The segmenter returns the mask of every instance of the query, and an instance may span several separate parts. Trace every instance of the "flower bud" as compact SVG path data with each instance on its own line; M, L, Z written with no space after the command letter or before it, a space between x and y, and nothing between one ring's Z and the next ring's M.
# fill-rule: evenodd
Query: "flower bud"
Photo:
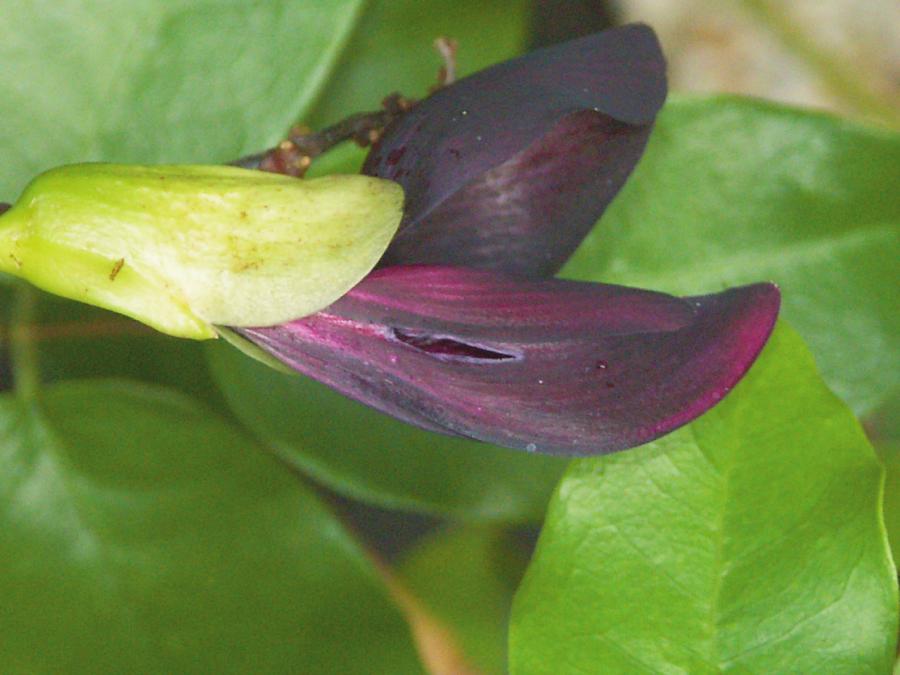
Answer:
M341 296L369 272L387 247L399 224L403 201L402 188L389 181L361 176L332 176L307 180L225 166L136 166L95 163L64 166L37 176L12 208L0 216L0 270L19 276L50 292L126 314L167 334L198 339L215 337L214 325L247 326L273 325L317 312Z

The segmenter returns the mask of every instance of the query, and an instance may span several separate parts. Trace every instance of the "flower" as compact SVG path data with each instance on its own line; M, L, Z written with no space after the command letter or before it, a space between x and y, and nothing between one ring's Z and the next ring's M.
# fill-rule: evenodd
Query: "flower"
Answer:
M781 299L773 284L757 284L710 295L682 299L655 292L552 278L619 190L640 157L666 92L664 59L651 28L632 25L593 35L500 64L439 90L389 126L368 157L362 172L399 182L406 194L403 220L378 269L330 307L310 316L276 326L235 329L285 364L383 412L426 429L532 451L576 456L612 452L648 442L694 419L721 399L749 369L773 329Z

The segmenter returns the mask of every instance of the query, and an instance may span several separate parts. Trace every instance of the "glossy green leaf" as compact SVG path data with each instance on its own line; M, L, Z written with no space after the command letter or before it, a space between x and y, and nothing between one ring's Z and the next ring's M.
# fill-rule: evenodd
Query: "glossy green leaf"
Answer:
M412 427L348 399L309 378L277 372L249 358L227 345L210 344L208 353L213 376L238 418L282 458L335 490L355 498L393 508L401 508L478 520L539 520L555 484L567 463L561 458L523 453L464 439L447 437Z
M88 163L57 167L35 178L12 208L0 215L0 269L24 278L50 292L126 314L171 335L200 339L216 337L214 325L237 326L273 325L311 314L329 305L360 281L375 265L395 234L402 214L403 191L395 182L362 176L330 176L302 181L283 175L228 166L180 165L128 165Z
M853 414L821 382L810 354L795 333L782 324L752 371L719 405L690 425L634 451L574 462L557 489L534 558L514 602L510 644L512 673L602 672L607 673L885 673L891 669L897 635L897 581L880 515L882 470Z
M0 671L7 673L420 673L406 625L390 601L362 551L293 475L242 434L190 400L163 390L119 382L74 382L46 388L38 406L27 405L7 394L0 398L0 652Z
M198 0L139 0L117 3L70 0L35 5L31 0L3 0L4 39L0 43L0 120L0 141L5 159L0 167L0 200L11 201L33 175L54 165L89 160L154 163L163 162L219 163L271 145L281 138L290 124L307 110L327 78L361 10L363 0L276 0L209 2Z
M896 301L897 261L900 257L900 135L859 126L823 114L785 108L769 103L729 97L676 100L664 107L645 154L634 175L564 271L570 276L684 294L711 292L747 282L772 280L783 288L783 313L808 341L828 384L859 414L869 411L900 385L900 317Z
M306 122L314 128L335 122L354 112L378 109L385 96L398 91L408 97L421 98L437 81L438 70L443 62L433 46L435 38L445 36L457 40L459 47L457 55L457 76L465 75L522 52L525 47L531 3L526 0L510 0L500 3L469 0L370 0L362 17L338 65Z
M509 531L493 527L471 527L437 531L420 542L406 555L398 570L408 590L453 632L467 661L482 675L503 675L506 671L507 628L513 595L528 562L528 548Z

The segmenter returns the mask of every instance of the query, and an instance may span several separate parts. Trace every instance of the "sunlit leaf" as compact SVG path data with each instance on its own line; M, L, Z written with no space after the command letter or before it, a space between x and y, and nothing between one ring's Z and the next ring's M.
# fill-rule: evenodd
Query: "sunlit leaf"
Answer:
M894 561L900 560L900 442L894 441L878 447L879 455L885 468L885 479L883 503L884 519Z
M0 41L0 83L3 93L0 99L0 143L5 158L0 166L0 200L11 201L33 175L54 165L89 160L132 162L222 162L276 143L293 121L307 109L323 85L353 27L363 4L362 0L262 0L258 2L226 2L137 0L121 4L74 0L36 4L28 0L4 0L3 7L4 40Z
M893 662L897 630L897 581L880 515L882 471L869 444L849 410L821 383L811 357L796 334L782 325L746 379L718 406L687 427L634 451L574 462L555 493L534 559L515 600L511 630L511 671L515 673L601 672L608 673L704 672L884 673Z

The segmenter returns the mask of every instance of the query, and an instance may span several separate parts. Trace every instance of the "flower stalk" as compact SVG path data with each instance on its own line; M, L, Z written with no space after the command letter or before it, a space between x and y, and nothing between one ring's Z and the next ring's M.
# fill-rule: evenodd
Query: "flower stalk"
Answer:
M36 310L36 294L33 288L23 282L16 286L9 335L10 357L13 373L15 394L22 401L27 403L35 400L38 395L41 380L38 362L38 351L32 336L32 326L34 322Z

